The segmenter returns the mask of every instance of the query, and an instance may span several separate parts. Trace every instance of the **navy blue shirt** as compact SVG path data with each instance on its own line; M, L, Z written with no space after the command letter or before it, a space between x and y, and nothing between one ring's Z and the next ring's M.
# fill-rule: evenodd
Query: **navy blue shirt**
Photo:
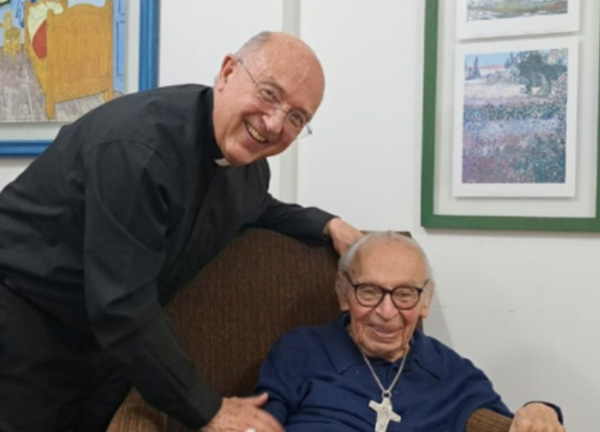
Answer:
M257 392L267 391L270 395L265 409L274 415L288 432L313 431L373 431L377 414L368 406L370 400L381 402L381 393L358 348L345 329L350 316L346 313L327 326L298 328L284 336L273 348L262 366ZM395 412L402 418L400 423L389 422L388 432L427 432L464 431L469 416L477 409L484 407L508 416L512 415L483 372L446 346L417 329L411 341L411 346L402 375L393 389L391 401ZM390 385L400 367L401 359L393 363L380 359L371 359L375 371L386 388Z

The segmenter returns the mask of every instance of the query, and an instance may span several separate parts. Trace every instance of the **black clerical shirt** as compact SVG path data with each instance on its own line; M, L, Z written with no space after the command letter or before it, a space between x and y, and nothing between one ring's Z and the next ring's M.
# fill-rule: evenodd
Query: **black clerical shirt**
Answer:
M149 402L193 427L199 427L211 419L220 406L221 398L205 385L180 345L162 308L175 292L247 225L267 227L298 237L319 239L324 226L333 216L320 210L281 203L268 195L269 172L266 160L239 167L218 167L214 161L222 157L215 140L212 121L213 91L208 87L188 85L164 88L121 97L94 110L72 124L62 128L54 143L0 194L0 277L4 277L16 292L62 322L85 345L108 352L116 365Z

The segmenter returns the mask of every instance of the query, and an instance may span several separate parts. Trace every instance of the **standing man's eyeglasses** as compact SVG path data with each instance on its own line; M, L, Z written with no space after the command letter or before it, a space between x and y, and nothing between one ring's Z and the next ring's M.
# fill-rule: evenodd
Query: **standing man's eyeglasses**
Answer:
M257 89L256 101L261 110L274 115L277 111L281 111L285 113L283 124L284 131L289 135L294 137L303 138L312 134L312 130L309 124L309 119L307 114L297 109L291 109L287 112L283 111L283 106L284 102L277 89L267 84L260 84L249 71L241 59L237 57L235 58L242 67Z

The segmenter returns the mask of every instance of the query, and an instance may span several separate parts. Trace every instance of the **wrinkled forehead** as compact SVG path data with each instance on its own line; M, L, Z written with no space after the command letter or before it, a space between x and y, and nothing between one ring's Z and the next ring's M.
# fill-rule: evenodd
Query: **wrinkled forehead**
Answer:
M357 276L361 276L366 277L375 281L389 282L400 281L413 281L416 283L421 283L428 278L428 272L425 258L420 250L413 244L408 241L404 241L396 239L377 239L364 245L358 250L355 258L350 266L351 273Z

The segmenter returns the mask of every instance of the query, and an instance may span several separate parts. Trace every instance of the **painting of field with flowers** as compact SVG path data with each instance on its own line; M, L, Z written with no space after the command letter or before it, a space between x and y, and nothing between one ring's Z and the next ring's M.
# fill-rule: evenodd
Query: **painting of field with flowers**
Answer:
M473 184L565 184L567 180L568 154L573 158L574 152L568 152L568 146L575 146L575 142L570 142L567 136L569 100L569 60L570 50L565 47L545 49L471 53L463 56L462 111L460 138L461 164L460 182L464 185Z

